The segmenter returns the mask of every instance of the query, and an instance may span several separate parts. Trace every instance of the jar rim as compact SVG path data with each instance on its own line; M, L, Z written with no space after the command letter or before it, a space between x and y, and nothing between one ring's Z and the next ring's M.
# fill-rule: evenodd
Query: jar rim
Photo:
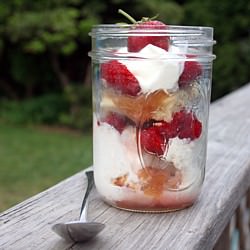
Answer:
M209 61L215 59L215 57L212 53L212 47L216 42L213 38L213 28L205 26L190 26L170 25L166 25L166 28L161 26L160 25L158 29L147 26L146 29L144 25L143 28L139 29L133 24L99 24L93 26L91 31L89 34L92 38L92 52L90 55L92 58L96 56L96 57L101 58L105 57L110 58L118 57L123 57L123 55L113 55L113 47L110 51L109 44L114 42L116 48L125 46L127 45L120 46L121 43L130 37L143 37L145 36L165 38L169 36L171 45L181 48L185 49L186 52L183 51L179 53L186 54L185 53L189 50L188 54L193 54L201 58L199 60ZM138 58L138 56L130 53L125 55L125 57Z
M95 37L98 33L98 35L113 36L130 36L137 35L141 33L145 36L149 35L152 36L161 36L165 35L172 36L205 36L208 38L212 38L213 36L213 27L205 26L192 26L170 25L166 25L166 28L163 29L160 25L158 29L156 25L152 30L148 27L143 29L135 28L135 24L99 24L97 25L93 25L90 33L90 36Z

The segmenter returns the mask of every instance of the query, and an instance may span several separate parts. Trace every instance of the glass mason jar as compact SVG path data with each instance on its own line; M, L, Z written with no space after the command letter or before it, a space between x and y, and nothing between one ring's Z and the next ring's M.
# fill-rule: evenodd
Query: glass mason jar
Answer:
M213 42L213 28L207 27L172 26L139 29L132 25L98 25L93 27L91 32L92 42L92 50L89 54L92 59L93 107L93 150L94 174L96 187L103 200L115 207L132 211L149 212L162 212L178 210L192 205L199 195L204 178L205 170L208 121L212 72L212 62L215 57L212 53Z

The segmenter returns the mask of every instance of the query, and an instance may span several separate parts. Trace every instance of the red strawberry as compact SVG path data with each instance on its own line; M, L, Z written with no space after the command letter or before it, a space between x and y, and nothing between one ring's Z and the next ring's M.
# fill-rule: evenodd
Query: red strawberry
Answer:
M166 146L168 142L165 137L163 133L161 133L160 128L159 126L150 126L152 127L145 128L141 130L141 134L140 136L142 148L147 152L157 154L158 156L162 156L164 153Z
M143 128L141 132L141 144L144 150L151 153L157 154L158 156L162 156L164 153L168 143L169 139L177 136L177 133L175 128L172 123L168 123L164 121L155 121L148 125L149 126Z
M194 119L192 123L192 128L191 126L192 130L192 134L191 132L192 136L191 139L195 139L200 137L202 130L202 124L197 118L195 119Z
M169 37L164 35L160 36L146 36L148 35L143 36L142 37L141 32L139 36L129 36L128 39L128 51L131 52L137 52L149 44L159 47L163 49L168 50L169 44ZM167 28L167 26L163 23L159 21L153 20L155 21L148 21L140 23L139 23L135 26L135 30L133 30L133 33L136 33L136 30L144 30L155 29L163 30Z
M202 129L202 125L201 123L192 112L187 112L184 110L175 113L171 122L159 121L155 121L146 127L141 130L141 138L140 136L142 148L147 152L155 154L159 156L163 155L168 144L169 139L174 138L178 136L181 139L189 139L193 140L199 138L201 134Z
M139 93L141 89L138 81L133 74L129 71L125 65L116 60L112 60L105 63L101 64L101 77L107 81L107 85L122 92L124 94L135 96Z
M150 44L154 45L163 49L168 50L169 44L169 36L156 34L154 35L147 35L147 32L145 31L145 36L142 36L143 33L142 30L165 30L167 29L167 25L159 21L152 19L155 19L155 17L151 18L143 17L141 21L137 21L127 13L122 10L119 9L118 12L124 16L134 24L136 26L134 26L130 35L128 38L128 51L131 52L137 52L139 51L147 45ZM137 33L140 35L136 36L136 34Z
M103 120L103 122L105 122L112 126L118 131L121 133L122 133L122 132L126 126L127 124L126 118L123 116L113 112L110 112Z
M162 132L167 139L173 138L177 136L178 135L177 133L177 129L175 123L171 122L167 123L168 122L162 122L161 132Z
M202 74L202 67L200 63L196 61L185 61L184 65L184 69L179 79L179 86L185 86ZM193 58L195 57L191 55L187 55L187 58Z
M182 110L178 112L177 112L174 114L172 122L174 128L175 126L177 133L177 134L180 139L184 139L184 138L193 140L199 138L201 134L202 129L202 125L201 123L194 114L190 112L188 114L186 111Z

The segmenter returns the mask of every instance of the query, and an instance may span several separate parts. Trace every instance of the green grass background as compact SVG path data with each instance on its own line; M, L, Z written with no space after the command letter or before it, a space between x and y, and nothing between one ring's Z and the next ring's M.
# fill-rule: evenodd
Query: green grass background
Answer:
M86 135L78 133L54 131L50 129L46 129L26 127L17 127L0 124L0 212L43 190L57 183L61 180L79 171L92 164L92 137L90 133Z

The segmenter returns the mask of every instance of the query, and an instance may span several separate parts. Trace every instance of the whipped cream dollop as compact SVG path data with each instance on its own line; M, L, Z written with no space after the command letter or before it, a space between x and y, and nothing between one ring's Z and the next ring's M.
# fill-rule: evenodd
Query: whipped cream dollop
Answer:
M153 92L160 89L170 90L174 90L178 89L178 81L179 77L183 71L185 57L177 54L176 48L169 48L169 52L156 46L149 44L137 53L133 53L134 58L129 59L125 58L118 61L125 65L128 69L135 77L138 81L140 85L141 89L143 93ZM117 53L126 53L124 47Z

